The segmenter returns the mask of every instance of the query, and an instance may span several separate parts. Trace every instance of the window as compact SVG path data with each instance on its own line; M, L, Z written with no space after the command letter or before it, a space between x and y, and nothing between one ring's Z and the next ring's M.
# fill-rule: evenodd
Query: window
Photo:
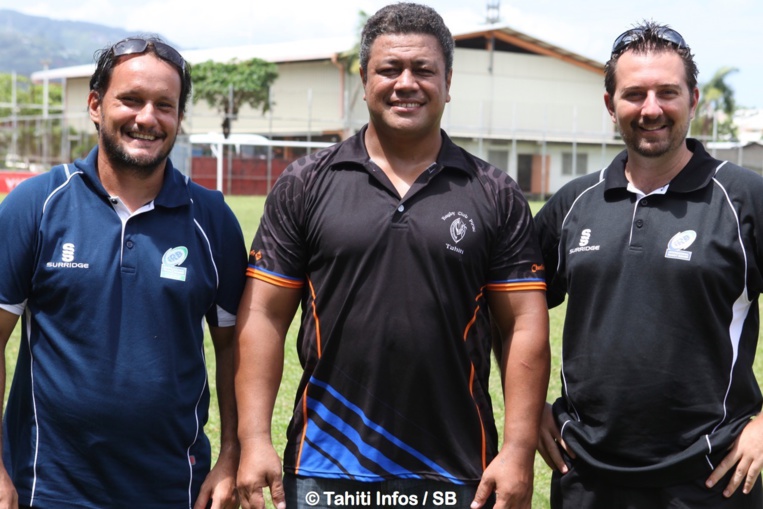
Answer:
M577 153L573 159L573 153L562 153L562 175L583 175L588 173L588 154L584 153Z

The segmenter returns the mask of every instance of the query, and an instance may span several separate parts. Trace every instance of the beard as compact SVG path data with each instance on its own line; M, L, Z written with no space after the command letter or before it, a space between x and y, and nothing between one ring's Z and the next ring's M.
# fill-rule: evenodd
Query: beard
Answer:
M639 128L638 124L630 125L627 129L619 128L621 136L627 148L644 157L657 158L676 150L684 144L689 130L689 123L677 124L672 122L668 124L669 132L667 137L657 140L648 140L639 133Z
M139 177L145 178L151 175L159 169L163 169L166 161L173 147L175 142L174 138L169 146L155 155L138 156L134 156L126 152L119 142L117 136L105 129L102 121L99 131L100 144L113 168L117 171L129 172Z

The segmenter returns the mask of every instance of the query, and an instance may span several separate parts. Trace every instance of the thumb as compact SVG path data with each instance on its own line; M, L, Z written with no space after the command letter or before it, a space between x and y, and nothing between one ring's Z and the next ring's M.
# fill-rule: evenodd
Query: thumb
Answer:
M270 487L270 492L273 505L278 509L286 509L285 492L282 479L279 475L278 477L271 482Z
M491 481L485 480L484 477L478 486L473 500L470 506L470 509L478 509L484 506L488 499L492 494L494 490L494 485Z

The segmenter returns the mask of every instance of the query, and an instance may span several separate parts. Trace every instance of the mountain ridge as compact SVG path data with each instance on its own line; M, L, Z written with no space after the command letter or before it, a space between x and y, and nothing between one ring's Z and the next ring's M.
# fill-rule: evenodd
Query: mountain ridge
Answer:
M32 73L44 69L46 62L49 68L56 68L95 63L94 56L96 52L114 42L131 35L144 34L158 35L150 32L137 32L90 22L51 19L47 17L27 15L11 9L0 9L0 73L15 72L20 75L28 76Z

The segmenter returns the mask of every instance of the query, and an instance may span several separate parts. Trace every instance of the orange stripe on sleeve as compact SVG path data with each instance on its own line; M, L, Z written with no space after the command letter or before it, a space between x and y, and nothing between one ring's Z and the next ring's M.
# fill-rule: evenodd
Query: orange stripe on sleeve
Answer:
M256 279L281 287L298 289L304 287L304 282L300 280L290 279L278 276L272 273L262 271L252 267L249 267L246 272L246 276L252 278Z
M500 291L505 292L522 291L535 290L546 291L546 283L542 281L528 281L524 282L500 283L487 284L487 289L491 291Z

